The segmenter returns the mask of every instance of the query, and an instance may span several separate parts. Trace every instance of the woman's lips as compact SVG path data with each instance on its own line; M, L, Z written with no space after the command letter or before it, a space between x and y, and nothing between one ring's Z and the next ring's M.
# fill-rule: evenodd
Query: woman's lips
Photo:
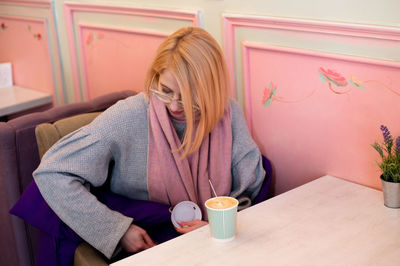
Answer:
M170 109L171 114L176 115L180 115L184 112L183 111L179 111L175 112L171 110Z

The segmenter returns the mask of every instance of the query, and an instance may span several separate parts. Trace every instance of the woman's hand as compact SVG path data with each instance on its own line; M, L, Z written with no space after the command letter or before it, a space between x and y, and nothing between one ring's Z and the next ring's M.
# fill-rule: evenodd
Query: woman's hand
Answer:
M152 247L156 245L149 236L145 230L133 224L132 223L126 232L121 239L121 244L124 249L128 252L133 253L141 251Z
M180 228L175 227L176 231L182 234L184 234L194 230L208 224L206 221L198 220L194 220L189 222L185 222L177 221L177 223L182 227Z

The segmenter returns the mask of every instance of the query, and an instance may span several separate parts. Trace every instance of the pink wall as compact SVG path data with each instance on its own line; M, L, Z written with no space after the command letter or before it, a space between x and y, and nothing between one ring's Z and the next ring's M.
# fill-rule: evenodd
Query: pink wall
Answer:
M0 0L0 62L11 62L13 69L13 77L15 85L32 89L48 93L53 96L53 102L55 105L64 103L63 75L59 50L55 19L53 13L54 3L50 0L16 0L10 1L4 0Z
M360 47L360 51L376 47L386 55L395 50L400 42L400 30L377 29L373 27L273 18L267 19L247 17L225 17L225 50L231 70L232 94L243 100L246 117L250 130L262 153L271 160L275 171L274 181L276 194L284 192L326 174L335 176L368 186L380 189L380 171L376 164L378 153L369 145L376 141L383 141L379 128L381 124L387 125L395 137L400 135L400 67L400 63L377 58L372 58L320 51L325 47L296 48L297 43L291 43L292 48L269 43L278 42L268 38L269 34L280 34L282 40L293 38L300 40L303 47L308 43L312 44L321 40L338 44L355 45ZM265 42L250 40L263 34L267 36ZM258 36L254 34L244 34L244 28L260 32ZM237 60L237 54L241 54L241 61ZM236 34L238 29L242 30L240 36ZM240 74L243 83L238 82Z
M75 100L79 101L89 99L109 92L129 89L136 91L142 91L146 72L153 58L157 48L164 38L179 28L190 25L195 26L200 22L197 12L127 7L107 6L91 4L65 3L64 7L70 52L74 83ZM134 21L143 23L142 27L136 27ZM177 25L169 28L163 25ZM120 26L124 21L125 26Z
M157 48L167 35L143 31L122 30L110 28L111 29L81 26L81 45L83 53L83 68L86 85L87 99L92 98L112 91L129 90L139 91L143 90L144 79L149 66Z
M384 123L394 132L400 132L400 114L398 104L400 97L400 64L388 64L373 60L367 61L354 57L348 57L267 46L253 46L245 44L245 58L248 62L245 72L247 83L245 87L247 118L254 137L259 144L263 153L267 155L274 163L277 177L285 181L276 181L276 191L284 191L325 174L333 175L366 185L379 188L379 172L374 161L378 155L369 145L376 140L381 140L379 126ZM276 94L270 95L274 89Z
M45 21L40 19L31 19L20 17L10 17L2 16L0 19L0 62L12 62L14 84L19 86L31 88L52 94L54 94L52 68L50 58Z

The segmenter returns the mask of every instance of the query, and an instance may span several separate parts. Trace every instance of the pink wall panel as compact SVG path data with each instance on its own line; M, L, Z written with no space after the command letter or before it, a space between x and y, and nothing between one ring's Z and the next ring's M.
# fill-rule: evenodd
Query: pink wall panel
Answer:
M98 28L87 26L81 26L81 43L83 54L83 61L87 94L87 98L92 98L106 93L112 91L116 91L128 89L136 91L142 91L146 72L149 66L157 48L167 35L157 33L112 29Z
M0 17L0 62L11 62L13 69L13 76L14 84L19 86L31 88L54 94L53 87L52 71L49 51L47 39L46 26L45 21L40 19L31 19L15 17Z
M250 129L263 154L267 155L272 161L275 168L276 178L276 193L281 193L325 174L329 174L379 189L379 170L375 163L379 156L369 144L382 139L379 129L380 124L386 124L395 136L400 135L400 63L376 60L303 50L259 45L243 42L244 83L246 114Z
M237 34L238 30L244 31L245 29L254 30L260 30L259 35L269 35L263 30L267 30L281 33L283 37L296 36L315 41L320 40L332 40L332 43L340 44L341 42L351 44L362 43L363 45L376 46L384 49L386 47L399 47L400 39L400 32L398 28L394 27L382 27L373 25L353 24L335 22L312 20L306 20L294 18L273 17L261 16L250 16L238 14L223 14L223 18L224 50L228 67L230 72L230 76L232 88L232 96L236 97L240 85L236 84L236 76L241 74L236 72L236 65L241 63L235 61L235 55L241 51L237 51L237 44L242 41ZM336 45L329 45L332 49ZM297 45L293 42L293 46Z
M65 3L64 5L73 76L75 97L78 102L87 99L112 91L124 89L142 90L146 69L153 57L156 49L163 39L173 31L160 28L151 24L161 19L172 19L185 23L190 22L194 26L198 26L200 18L198 12L155 9L91 4L71 3ZM96 22L89 22L90 25L82 25L77 18L81 14L81 20L84 15L90 13L104 16L119 15L132 18L139 17L150 24L148 28L156 32L142 31L135 28L130 29L115 27L111 23L107 25Z

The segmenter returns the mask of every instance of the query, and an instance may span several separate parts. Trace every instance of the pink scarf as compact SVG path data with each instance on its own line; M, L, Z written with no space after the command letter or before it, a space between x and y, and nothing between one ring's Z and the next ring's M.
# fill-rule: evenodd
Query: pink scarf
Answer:
M168 204L174 206L182 201L188 200L196 203L202 210L203 219L207 220L207 215L204 203L206 200L214 196L211 189L208 179L210 178L218 196L229 195L231 188L231 164L232 136L230 106L226 108L223 116L208 136L205 136L199 150L193 153L180 160L181 152L171 152L178 149L181 144L181 142L173 126L164 103L152 95L149 105L149 134L148 167L148 188L151 201Z

